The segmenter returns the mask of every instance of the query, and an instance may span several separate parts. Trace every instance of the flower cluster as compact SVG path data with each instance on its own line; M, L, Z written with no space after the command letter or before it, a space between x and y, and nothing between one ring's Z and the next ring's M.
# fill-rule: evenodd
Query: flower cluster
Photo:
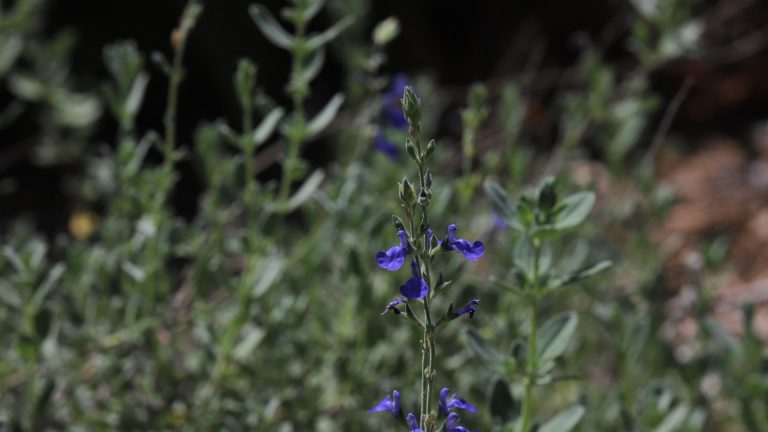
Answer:
M469 260L474 262L484 254L484 246L482 242L478 241L471 242L456 236L457 227L454 223L448 226L448 233L444 240L437 240L437 247L429 253L436 253L440 250L459 252ZM427 283L422 277L417 260L414 257L411 261L411 269L412 277L400 286L400 292L405 298L397 297L387 305L386 311L391 310L399 312L394 306L409 299L423 299L429 292L429 287ZM400 243L376 254L376 261L378 266L389 271L399 270L404 264L406 256L410 254L412 250L408 238L408 234L403 230L399 230L397 234L400 239ZM478 300L473 300L464 308L458 314L468 313L472 318L477 309ZM431 244L434 236L432 230L428 228L427 233L428 244Z
M447 387L440 390L440 415L445 417L444 430L448 432L470 432L466 428L460 425L461 418L454 410L464 410L470 413L476 413L478 409L462 398L457 398L455 394L451 396L450 400L447 400L447 394L451 391ZM387 396L372 408L368 410L369 413L382 412L387 412L391 413L393 417L403 419L403 412L401 406L400 395L398 391L394 390L391 396ZM419 426L416 416L410 411L404 418L406 423L409 427L411 432L425 432Z

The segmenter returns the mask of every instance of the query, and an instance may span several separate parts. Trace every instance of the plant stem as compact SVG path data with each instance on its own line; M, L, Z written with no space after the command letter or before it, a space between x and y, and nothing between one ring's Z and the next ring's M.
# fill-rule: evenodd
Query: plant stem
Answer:
M303 104L308 92L307 84L302 77L303 73L304 60L306 55L305 38L304 38L306 23L302 20L297 20L295 27L294 46L292 50L292 60L291 79L289 85L289 92L292 96L293 110L290 130L287 134L287 147L284 161L283 161L281 182L278 199L280 210L284 209L290 192L290 186L296 171L297 160L305 134L305 116Z
M532 404L532 390L536 379L537 361L537 302L531 299L530 304L530 318L529 316L530 330L528 339L527 358L527 374L525 382L524 402L521 427L519 432L527 432L530 423Z

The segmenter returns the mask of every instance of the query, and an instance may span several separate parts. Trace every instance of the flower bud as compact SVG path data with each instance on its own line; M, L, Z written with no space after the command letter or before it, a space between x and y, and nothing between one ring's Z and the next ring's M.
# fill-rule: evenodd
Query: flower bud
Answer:
M413 205L416 201L416 193L414 188L411 182L405 176L399 184L399 196L402 204L408 206Z
M426 187L427 188L431 188L433 179L432 174L430 170L427 170L424 176L424 183Z
M431 139L427 145L426 151L424 155L425 159L431 156L435 149L436 144L434 139Z
M403 108L404 114L409 123L413 127L420 127L421 112L420 105L420 101L416 95L412 87L406 85L404 95L401 101Z
M416 150L414 142L410 138L406 138L406 150L412 159L418 163L419 161Z
M397 216L393 215L392 218L392 222L397 231L405 231L405 229L404 222Z

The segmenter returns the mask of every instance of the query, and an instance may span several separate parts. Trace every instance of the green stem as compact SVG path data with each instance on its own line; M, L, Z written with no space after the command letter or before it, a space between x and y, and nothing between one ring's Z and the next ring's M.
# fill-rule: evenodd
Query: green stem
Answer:
M256 217L255 200L256 187L255 180L254 160L255 154L255 144L253 140L253 116L251 104L244 104L243 109L242 129L243 127L242 137L243 149L244 147L246 183L244 204L245 202L247 222L246 226L250 227L251 233L255 232L253 225Z
M281 183L278 198L279 208L284 209L287 202L291 183L295 174L295 169L305 134L305 124L304 101L308 93L307 84L302 79L304 62L306 54L305 42L304 38L306 23L302 21L297 21L295 28L294 46L292 52L292 60L291 79L289 85L289 91L292 97L293 107L292 119L289 132L286 137L287 141L287 147L282 169Z
M178 101L178 94L183 75L182 64L184 49L186 42L186 37L184 37L174 51L174 56L172 68L169 77L169 85L168 89L166 110L164 116L165 131L164 142L164 172L168 181L174 170L174 159L173 154L175 146L176 134L176 121ZM169 183L168 188L171 188Z
M536 380L537 360L537 301L530 301L530 329L528 341L527 358L527 374L525 384L524 405L523 410L521 427L519 432L527 432L530 422L532 407L532 391Z

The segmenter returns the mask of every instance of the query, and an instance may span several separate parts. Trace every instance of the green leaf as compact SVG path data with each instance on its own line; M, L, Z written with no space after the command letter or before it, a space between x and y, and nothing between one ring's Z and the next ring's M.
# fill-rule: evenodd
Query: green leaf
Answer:
M338 93L333 96L321 111L307 123L306 131L309 136L313 136L327 127L335 117L345 98L342 93Z
M278 257L272 257L265 260L260 267L260 274L258 279L254 285L252 291L252 295L256 298L262 296L278 279L282 273L285 265L284 260Z
M585 412L585 408L580 405L573 405L560 412L541 426L536 432L570 432L579 423Z
M235 347L232 352L234 359L239 362L245 362L251 359L256 349L266 334L266 331L256 326L250 326L244 330L244 335L242 339Z
M595 201L595 196L594 192L588 191L576 193L567 197L557 204L555 220L553 227L560 230L574 227L582 223L590 213Z
M267 8L259 4L252 4L249 9L249 13L254 21L266 38L275 45L281 48L288 50L292 48L294 42L293 38L277 21Z
M14 308L21 308L23 304L21 297L15 288L9 283L4 280L0 280L0 302L4 303L7 306Z
M681 405L674 408L652 432L674 432L679 431L685 420L688 415L689 409L687 406Z
M274 131L278 123L285 113L284 109L279 106L268 113L266 117L261 122L257 128L253 132L253 141L257 146L264 143Z
M313 80L321 70L325 60L325 49L320 48L316 51L309 60L305 66L302 71L301 79L307 84Z
M303 12L302 14L304 22L309 22L319 11L325 4L325 0L312 0Z
M512 229L522 230L515 208L515 203L498 184L487 179L484 183L484 187L486 194L491 201L495 211Z
M9 246L3 246L3 255L14 268L15 271L19 273L26 273L27 269L18 254L14 249Z
M319 187L325 176L324 172L321 170L316 170L302 185L299 189L287 202L287 210L291 210L297 208L310 198Z
M146 87L149 81L149 74L142 72L136 77L126 98L124 105L124 111L129 118L131 122L138 112L143 99Z
M536 270L535 268L534 249L531 241L526 235L515 244L513 255L514 265L526 275L527 280L533 280Z
M503 355L490 346L473 328L468 328L465 333L467 337L469 347L490 367L499 372L504 373L504 359Z
M544 364L555 359L564 352L576 328L578 321L577 313L572 312L568 312L557 315L546 322L538 329L537 348L538 364Z
M612 264L611 262L606 260L597 263L591 266L583 268L574 272L565 278L561 284L561 285L565 285L577 282L592 276L610 267Z
M30 302L31 307L35 310L39 309L42 305L49 292L51 291L64 273L65 267L63 263L58 263L51 268L44 280L35 292L35 293Z
M338 36L343 31L353 23L354 19L350 16L347 16L321 33L317 34L311 35L307 41L307 46L310 51L313 51L323 46Z

